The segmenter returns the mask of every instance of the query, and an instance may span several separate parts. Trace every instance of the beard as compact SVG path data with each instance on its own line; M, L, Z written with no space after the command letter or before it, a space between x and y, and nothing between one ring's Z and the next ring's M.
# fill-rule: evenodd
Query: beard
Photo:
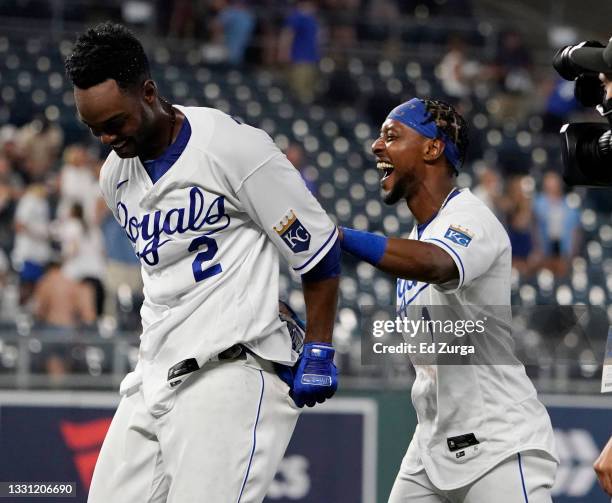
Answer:
M402 199L406 198L408 195L408 191L410 183L409 177L407 175L403 175L403 176L399 178L388 193L384 195L383 200L385 204L390 205L394 205Z

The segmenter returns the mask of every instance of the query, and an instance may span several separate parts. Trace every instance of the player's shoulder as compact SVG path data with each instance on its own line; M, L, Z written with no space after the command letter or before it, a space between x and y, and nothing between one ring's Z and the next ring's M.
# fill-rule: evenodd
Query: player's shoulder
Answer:
M457 217L469 224L479 227L490 236L496 236L505 242L508 238L507 233L502 224L497 217L485 203L477 197L467 188L461 190L460 194L452 199L447 206L447 212L448 218Z
M175 105L187 118L191 126L193 132L199 135L204 134L208 132L212 133L218 130L237 130L242 123L240 119L217 109L208 107L184 106Z
M197 126L210 126L215 124L220 121L223 121L226 114L220 110L208 107L189 106L173 105L173 106L181 111L187 118L193 128L194 124Z
M500 222L499 221L487 205L472 193L469 188L460 189L460 192L457 196L452 198L447 205L448 213L464 213L470 215L473 219L482 221L483 223L490 224L494 221Z
M242 152L248 151L249 148L257 148L257 146L273 144L272 140L265 131L245 123L241 118L230 115L220 110L207 107L182 107L178 107L185 114L192 128L192 134L198 137L198 144L212 154L221 153L228 155L238 155ZM236 148L238 145L243 148Z

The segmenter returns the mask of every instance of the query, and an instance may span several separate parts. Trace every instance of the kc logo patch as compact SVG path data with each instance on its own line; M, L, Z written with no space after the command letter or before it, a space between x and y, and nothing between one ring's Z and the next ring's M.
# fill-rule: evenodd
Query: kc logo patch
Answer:
M292 209L288 213L279 223L279 224L273 227L275 231L283 240L294 253L298 253L308 250L310 245L311 235L299 220Z
M473 236L468 230L457 225L451 225L447 230L444 237L457 244L464 247L468 247L473 237Z

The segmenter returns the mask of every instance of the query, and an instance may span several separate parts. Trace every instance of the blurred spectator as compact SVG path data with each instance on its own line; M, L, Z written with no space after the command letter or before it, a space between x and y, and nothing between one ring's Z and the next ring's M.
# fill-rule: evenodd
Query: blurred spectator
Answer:
M12 172L19 176L22 182L26 182L23 172L23 158L17 142L19 131L17 127L11 124L0 127L0 152L8 161Z
M59 156L61 148L63 144L63 130L56 124L51 122L44 116L40 116L24 126L19 131L16 139L18 147L24 159L24 174L28 182L41 182L44 178Z
M0 293L3 292L5 286L6 286L8 278L8 274L10 270L8 258L2 249L0 249ZM0 303L2 300L0 296Z
M398 19L400 19L399 2L392 0L370 0L366 9L365 22L361 24L359 32L361 40L365 40L383 42L390 38L388 37L397 38L400 34Z
M0 154L0 249L9 253L13 246L13 236L12 227L16 203L22 192L22 186L21 179L12 171L10 163L8 159Z
M99 190L98 182L93 172L91 157L85 147L81 145L76 144L68 146L64 151L63 160L64 163L61 169L59 186L60 192L60 199L57 211L57 218L61 220L68 218L70 211L74 204L78 204L83 207L87 222L93 222L95 213L95 204L98 196Z
M487 205L492 212L499 218L503 219L502 200L502 185L498 172L488 166L484 166L479 170L477 172L478 180L478 184L472 189L472 193Z
M193 38L196 28L196 11L194 7L195 2L188 0L175 0L171 3L173 6L170 16L169 29L169 34L171 37L182 38Z
M360 19L360 6L361 2L358 0L326 0L325 5L329 34L329 53L335 56L355 47L358 42L357 37L356 20Z
M222 6L215 21L217 29L220 33L227 55L227 61L230 65L239 66L243 63L245 52L251 41L251 38L255 27L256 19L252 10L247 4L246 0L230 0L222 2Z
M279 33L284 23L285 17L281 9L279 9L276 0L259 0L254 2L257 15L257 20L255 28L254 37L257 41L247 52L251 61L261 62L265 66L271 66L276 65L279 61ZM266 12L265 16L260 15L259 12Z
M500 200L512 249L512 264L523 276L528 276L533 273L535 265L534 260L534 220L531 194L525 189L525 177L516 176L508 180L504 197Z
M20 274L20 303L24 304L30 297L35 284L42 276L46 265L50 258L51 250L49 239L50 209L47 199L47 189L41 185L30 185L17 205L14 220L15 240L12 252L12 259L14 267Z
M64 274L60 263L52 262L44 275L36 286L33 297L34 303L34 313L38 329L43 330L45 334L66 337L70 335L72 330L82 325L89 326L93 325L96 320L94 302L94 294L91 287L83 283L78 283ZM57 381L70 371L69 345L62 341L45 343L44 344L44 368L53 381Z
M37 322L46 328L72 329L82 325L93 325L96 320L93 289L88 285L80 283L67 276L64 272L61 263L53 260L48 267L35 289L33 297L34 303L34 314Z
M452 36L449 41L447 53L444 56L436 69L437 76L441 83L444 92L449 96L455 98L463 98L469 96L471 89L471 81L478 75L479 69L479 64L468 59L467 55L465 42L459 36Z
M502 35L501 40L496 59L496 63L498 67L498 78L504 90L511 93L524 93L533 90L533 83L531 73L531 57L519 33L514 31L509 31Z
M313 1L300 0L286 20L280 36L279 47L279 62L290 64L289 75L289 83L297 98L304 104L309 104L314 100L318 77L318 63L320 58L318 37L320 29L319 22L316 17L316 5Z
M500 123L509 119L519 121L524 120L532 106L534 85L531 73L532 69L531 57L518 32L511 31L502 35L494 66L493 73L496 77L499 88L501 92L497 97L498 106L496 106L494 115Z
M17 309L17 299L12 296L13 289L9 287L11 270L10 269L10 263L8 258L4 251L0 247L0 319L14 319L15 313Z
M543 257L543 266L549 268L558 276L564 276L567 272L571 259L578 253L581 240L580 236L579 215L577 210L569 207L564 197L562 181L558 173L550 171L544 175L542 183L542 193L537 196L535 202L535 214L538 231L538 244L539 250Z
M96 314L101 315L103 311L105 292L103 281L105 274L105 262L104 243L102 233L98 227L87 222L84 215L83 207L77 203L73 203L68 218L60 225L59 234L63 264L63 274L72 280L84 282L90 285L95 293Z
M317 169L307 164L302 147L298 144L292 142L287 148L285 153L288 159L300 173L307 187L312 194L316 196L318 190L316 181L317 175Z

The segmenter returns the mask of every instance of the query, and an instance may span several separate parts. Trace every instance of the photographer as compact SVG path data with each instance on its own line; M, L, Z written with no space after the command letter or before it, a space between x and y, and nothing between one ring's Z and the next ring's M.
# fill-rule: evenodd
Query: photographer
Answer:
M584 106L595 106L612 127L612 37L606 46L594 41L589 41L573 46L566 47L558 51L553 60L553 65L559 74L567 80L576 80L575 96ZM561 132L565 141L563 155L565 181L571 185L589 185L612 186L612 177L606 172L612 165L612 130L604 128L598 124L571 124L563 127ZM601 486L605 492L612 496L612 437L610 439L593 465ZM600 82L595 82L595 75Z
M597 106L597 110L612 128L612 37L606 46L595 41L587 41L574 46L568 46L559 50L553 59L553 65L562 78L576 81L575 93L576 99L585 106ZM567 124L560 129L564 141L563 148L564 180L570 185L593 185L603 187L612 187L612 129L600 124ZM612 437L610 439L593 465L601 487L612 497Z

